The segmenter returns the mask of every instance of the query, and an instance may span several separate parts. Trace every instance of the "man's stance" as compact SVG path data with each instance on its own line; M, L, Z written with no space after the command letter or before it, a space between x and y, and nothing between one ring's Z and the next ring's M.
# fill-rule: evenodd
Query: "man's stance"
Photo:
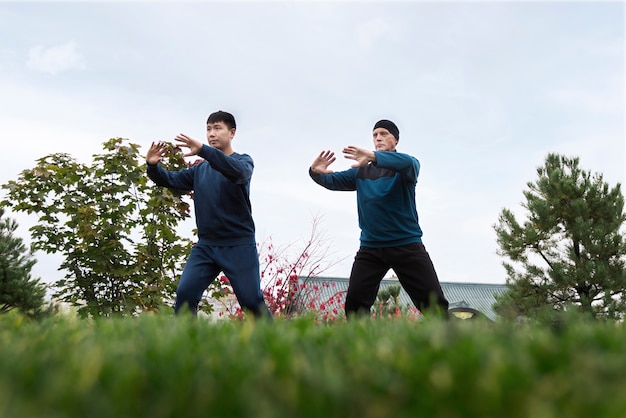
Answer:
M174 309L177 314L184 305L195 315L203 293L222 271L227 276L242 309L249 311L256 317L271 316L265 304L260 285L260 273L254 226L249 198L250 184L254 166L251 156L234 152L232 148L232 141L236 131L235 119L230 113L219 111L208 116L206 133L208 145L182 134L176 136L177 145L190 149L184 156L197 155L205 161L176 172L167 171L159 164L166 149L164 142L152 143L146 157L148 177L158 185L180 190L193 191L197 230L199 239L192 249L185 266L177 289Z
M418 159L395 151L400 137L397 125L388 120L380 120L373 128L373 140L375 151L349 146L343 149L344 157L356 161L349 170L334 172L328 168L336 159L332 151L322 151L313 162L309 170L310 177L320 185L330 190L345 191L356 191L359 225L361 230L360 247L355 257L350 276L345 305L346 317L350 318L356 314L369 314L377 295L380 283L389 269L393 269L402 285L417 308L423 313L431 309L439 309L442 316L447 317L448 302L443 293L431 259L422 242L422 231L419 225L415 197L415 191L420 165Z

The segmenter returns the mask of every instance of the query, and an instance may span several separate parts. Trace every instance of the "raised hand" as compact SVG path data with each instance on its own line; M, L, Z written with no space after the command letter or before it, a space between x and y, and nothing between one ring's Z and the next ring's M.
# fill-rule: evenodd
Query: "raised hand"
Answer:
M162 158L167 149L167 144L162 141L157 142L153 142L148 150L146 157L146 163L154 165L161 161Z
M311 169L316 173L323 174L329 174L334 172L328 169L328 166L333 163L336 159L333 152L329 151L322 151L315 159L311 165Z
M202 148L202 143L199 141L189 137L187 135L180 133L175 138L178 147L185 147L189 149L189 152L183 155L185 157L196 155L199 153Z
M185 160L185 164L187 168L191 168L192 167L200 164L206 160L201 159L197 159L193 161L188 162L186 161Z
M357 162L350 167L355 168L362 167L371 162L376 162L376 157L374 152L363 148L359 148L354 146L349 146L343 149L344 157L348 159L352 159Z

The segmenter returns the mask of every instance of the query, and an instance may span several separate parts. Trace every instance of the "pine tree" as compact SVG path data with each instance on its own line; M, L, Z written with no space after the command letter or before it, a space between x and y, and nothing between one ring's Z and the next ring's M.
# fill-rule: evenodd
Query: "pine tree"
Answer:
M26 247L21 238L13 236L18 226L15 220L4 217L4 210L0 208L0 314L16 309L29 316L37 316L41 314L46 290L45 286L36 279L31 279L31 270L36 261Z
M529 213L522 225L516 219L512 211L504 208L499 217L499 223L494 226L500 250L499 254L508 258L503 264L507 273L508 292L498 298L494 309L502 316L519 316L534 317L544 312L557 312L576 309L595 318L621 319L625 311L626 274L625 263L626 246L622 230L626 217L624 213L624 200L619 183L611 188L599 173L592 175L579 167L579 158L570 158L550 153L545 160L545 165L537 169L538 178L536 182L528 184L528 190L524 192L526 201L522 205Z

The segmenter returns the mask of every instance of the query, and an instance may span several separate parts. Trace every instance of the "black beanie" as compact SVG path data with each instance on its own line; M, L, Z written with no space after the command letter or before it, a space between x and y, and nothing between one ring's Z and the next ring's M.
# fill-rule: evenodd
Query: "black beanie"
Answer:
M395 139L399 141L399 130L395 123L389 120L387 120L383 119L383 120L378 121L375 125L373 129L374 130L378 128L383 128L389 131L395 138Z

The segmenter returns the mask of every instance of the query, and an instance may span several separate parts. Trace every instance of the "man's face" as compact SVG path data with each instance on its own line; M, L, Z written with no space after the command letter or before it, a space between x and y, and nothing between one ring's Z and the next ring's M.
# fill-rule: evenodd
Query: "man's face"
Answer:
M373 132L373 141L375 150L380 151L395 151L398 141L387 129L383 128L376 128Z
M211 146L224 151L230 148L232 139L235 133L235 129L228 129L227 125L223 122L216 122L214 123L208 123L207 126L207 132L206 132L208 143Z

